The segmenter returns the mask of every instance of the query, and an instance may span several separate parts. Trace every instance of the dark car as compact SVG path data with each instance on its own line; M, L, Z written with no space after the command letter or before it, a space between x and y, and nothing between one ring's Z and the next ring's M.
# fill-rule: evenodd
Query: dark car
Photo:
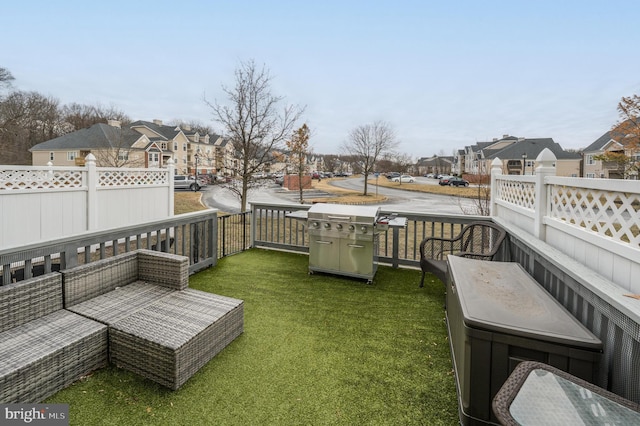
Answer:
M462 178L454 176L451 176L443 178L439 181L439 185L459 186L469 187L469 182L466 180Z
M391 180L395 178L399 178L401 175L401 173L397 172L390 172L385 175L387 178L387 179Z

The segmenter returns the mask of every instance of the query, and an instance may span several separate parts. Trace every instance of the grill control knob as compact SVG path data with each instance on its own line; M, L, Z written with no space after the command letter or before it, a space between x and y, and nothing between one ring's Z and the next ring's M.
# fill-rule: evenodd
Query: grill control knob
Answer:
M362 233L366 234L368 230L369 229L365 226L362 226L361 229Z
M325 229L329 229L331 227L330 223L324 223L324 227Z
M355 226L353 225L349 225L348 227L349 231L353 231L355 230Z
M312 225L314 228L318 228L319 227L319 223L317 222L313 222Z
M342 224L337 224L336 227L336 229L341 230L343 228Z

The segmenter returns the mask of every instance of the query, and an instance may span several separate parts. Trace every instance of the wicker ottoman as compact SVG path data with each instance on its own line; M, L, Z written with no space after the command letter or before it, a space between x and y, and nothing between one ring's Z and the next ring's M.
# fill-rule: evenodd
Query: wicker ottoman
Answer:
M174 390L179 388L204 365L243 332L243 301L196 290L187 289L172 293L118 321L111 324L109 333L111 362L120 367L141 375Z

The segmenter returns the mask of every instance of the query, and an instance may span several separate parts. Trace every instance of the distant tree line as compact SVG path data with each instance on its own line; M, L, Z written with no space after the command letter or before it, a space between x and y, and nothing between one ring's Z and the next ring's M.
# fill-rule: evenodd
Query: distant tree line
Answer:
M61 105L58 99L33 91L13 90L14 77L8 69L0 67L0 164L13 165L27 165L32 164L30 148L37 144L84 128L88 128L97 123L106 123L110 120L119 120L124 127L133 121L122 111L112 106L90 105L75 103ZM213 133L212 129L197 122L183 122L176 119L176 125L189 125L192 130L204 133Z

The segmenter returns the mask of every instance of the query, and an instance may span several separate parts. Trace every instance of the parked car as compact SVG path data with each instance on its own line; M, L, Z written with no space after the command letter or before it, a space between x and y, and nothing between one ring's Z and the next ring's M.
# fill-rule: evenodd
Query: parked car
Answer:
M394 178L398 178L402 175L400 173L396 172L390 172L385 175L387 178L388 179L393 181Z
M439 181L440 186L441 185L458 186L462 186L466 187L469 186L469 182L466 180L462 178L454 176L451 176L443 178Z
M431 178L435 178L435 175L433 173L429 173L427 174L426 174L422 177Z
M174 175L174 190L181 190L181 189L194 191L198 191L203 187L207 186L206 182L200 179L196 180L194 176L180 175Z
M400 175L402 176L395 177L391 179L394 182L406 182L411 183L415 182L415 178L409 175Z

